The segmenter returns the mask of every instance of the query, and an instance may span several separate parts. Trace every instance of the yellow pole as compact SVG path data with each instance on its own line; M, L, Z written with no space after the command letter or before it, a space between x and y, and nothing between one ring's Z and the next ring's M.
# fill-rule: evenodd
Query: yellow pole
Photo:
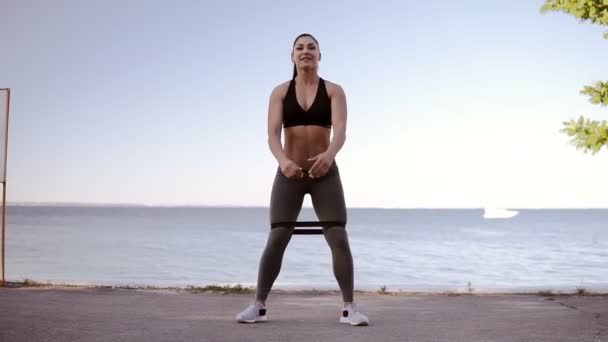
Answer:
M5 208L6 192L6 182L2 182L3 184L3 190L2 211L2 285L3 288L5 285L5 214L6 206Z
M3 288L5 285L5 233L6 211L6 177L7 163L7 159L8 131L9 116L10 102L10 88L4 89L7 93L6 110L5 128L4 155L4 170L2 182L3 186L2 207L2 282L1 284Z

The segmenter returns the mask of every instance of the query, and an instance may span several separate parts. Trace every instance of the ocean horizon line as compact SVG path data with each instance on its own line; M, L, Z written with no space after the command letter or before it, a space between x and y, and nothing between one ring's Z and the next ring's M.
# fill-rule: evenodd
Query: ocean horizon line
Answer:
M21 202L7 202L5 206L16 207L84 207L146 208L205 208L228 209L269 209L269 205L244 205L222 204L156 204L134 203L106 202L36 202L25 201ZM484 210L485 208L523 210L608 210L608 207L591 207L585 206L575 207L553 206L540 207L512 206L464 206L460 207L454 206L411 206L407 207L379 206L348 206L348 209L398 210ZM302 208L313 209L311 205L303 205Z

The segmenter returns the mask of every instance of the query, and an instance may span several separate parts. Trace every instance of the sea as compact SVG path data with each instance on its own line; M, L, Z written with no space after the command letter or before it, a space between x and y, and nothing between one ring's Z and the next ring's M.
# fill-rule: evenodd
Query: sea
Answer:
M480 292L523 292L538 291L573 292L581 288L594 292L606 292L608 288L608 209L511 209L512 217L484 217L484 209L405 209L349 208L347 230L354 263L355 290L367 291ZM48 205L10 205L6 210L5 274L7 281L33 281L46 284L153 287L179 287L218 285L256 286L259 261L270 231L268 207L188 207ZM285 253L280 273L273 288L291 290L339 290L332 268L332 255L323 235L293 235ZM317 220L312 208L302 208L298 221Z

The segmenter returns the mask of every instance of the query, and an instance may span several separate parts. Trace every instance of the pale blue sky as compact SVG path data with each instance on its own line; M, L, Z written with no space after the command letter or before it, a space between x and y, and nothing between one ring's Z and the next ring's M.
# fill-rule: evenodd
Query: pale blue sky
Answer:
M604 29L558 13L540 14L541 1L315 1L297 2L275 1L1 1L0 5L0 87L12 88L8 173L8 202L70 202L169 205L268 205L270 190L277 165L266 144L267 99L273 87L291 77L290 53L294 37L303 32L313 33L321 44L320 76L344 86L348 102L347 142L337 158L349 207L478 207L486 205L508 207L608 207L608 151L592 156L576 150L560 132L561 122L581 114L598 119L607 119L608 110L591 104L578 91L586 84L607 78L608 41L602 38Z

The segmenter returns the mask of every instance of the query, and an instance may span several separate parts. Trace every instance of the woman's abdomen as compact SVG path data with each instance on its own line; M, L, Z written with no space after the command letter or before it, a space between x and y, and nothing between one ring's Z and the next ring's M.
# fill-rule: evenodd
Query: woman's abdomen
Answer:
M314 161L308 161L308 159L326 151L330 142L330 135L331 129L319 126L310 125L308 126L295 126L284 129L285 143L284 149L288 157L305 170L308 170L313 165Z

